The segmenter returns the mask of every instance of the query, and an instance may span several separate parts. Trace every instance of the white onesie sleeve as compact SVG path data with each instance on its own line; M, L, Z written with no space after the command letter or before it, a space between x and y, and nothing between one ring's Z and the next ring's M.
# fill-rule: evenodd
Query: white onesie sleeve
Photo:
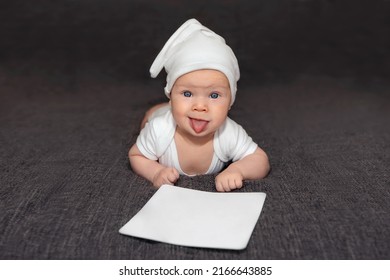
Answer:
M145 127L141 130L140 134L137 139L136 144L138 148L143 155L149 159L154 160L158 160L164 153L173 139L175 131L175 126L176 126L171 113L168 111L160 116L152 119L146 123Z
M235 122L228 117L225 122L217 132L214 143L214 148L217 155L222 161L227 162L231 160L234 162L240 160L246 156L250 154L254 153L258 146L240 125Z

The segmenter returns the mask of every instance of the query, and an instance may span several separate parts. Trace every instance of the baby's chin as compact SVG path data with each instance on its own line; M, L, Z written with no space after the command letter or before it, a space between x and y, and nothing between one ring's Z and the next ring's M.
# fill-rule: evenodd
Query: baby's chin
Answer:
M216 131L209 128L207 128L199 132L197 132L190 126L184 129L180 129L179 133L183 135L185 137L196 139L205 139L209 140L213 138Z

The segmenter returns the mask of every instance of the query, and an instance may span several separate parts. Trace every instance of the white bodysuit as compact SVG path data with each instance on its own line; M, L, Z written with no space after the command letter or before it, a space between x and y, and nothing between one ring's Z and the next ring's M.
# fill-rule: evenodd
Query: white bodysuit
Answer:
M176 168L181 175L193 176L197 174L188 174L184 173L180 166L174 137L176 129L176 125L169 105L157 110L149 119L145 126L141 131L136 142L138 148L145 157L152 160L156 160L163 165ZM210 166L208 170L205 174L212 174L220 172L225 166L227 162L239 160L252 153L257 149L257 145L241 126L229 118L227 118L223 125L216 131L213 142L214 150L213 158Z

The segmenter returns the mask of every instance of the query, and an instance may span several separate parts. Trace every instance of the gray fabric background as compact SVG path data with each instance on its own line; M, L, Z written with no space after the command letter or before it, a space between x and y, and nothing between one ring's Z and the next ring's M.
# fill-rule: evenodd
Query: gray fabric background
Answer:
M71 1L9 1L0 5L0 259L390 259L390 252L390 169L389 30L389 1L356 1L350 5L328 1L240 1L240 5L232 1L207 1L207 5L190 1ZM118 231L148 200L155 192L150 183L133 173L128 163L127 152L137 137L139 123L146 109L163 99L164 74L154 81L148 77L148 69L155 56L172 32L189 17L195 17L224 37L236 53L243 72L231 117L243 126L254 139L269 155L273 170L265 180L246 181L242 191L262 191L267 193L266 203L246 250L232 251L181 247L119 235ZM189 178L181 177L178 186L214 192L214 175Z

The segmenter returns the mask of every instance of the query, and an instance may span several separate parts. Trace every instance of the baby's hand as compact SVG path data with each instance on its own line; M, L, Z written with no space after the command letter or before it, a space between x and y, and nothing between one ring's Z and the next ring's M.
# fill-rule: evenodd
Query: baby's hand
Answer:
M174 168L170 167L163 167L155 174L153 180L153 184L155 187L159 187L163 185L164 184L174 185L175 182L179 179L179 175L178 171Z
M241 173L240 172L232 171L234 172L228 170L228 169L218 174L220 175L216 176L215 182L217 191L222 192L228 192L232 190L241 188L243 185L243 177Z

